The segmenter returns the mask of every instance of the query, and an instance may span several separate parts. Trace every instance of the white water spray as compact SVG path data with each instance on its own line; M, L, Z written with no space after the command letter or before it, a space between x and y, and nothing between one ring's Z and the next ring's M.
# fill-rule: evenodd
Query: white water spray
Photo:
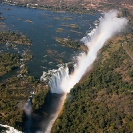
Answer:
M58 85L62 84L62 81L63 83L65 79L67 81L69 78L69 70L67 66L64 68L65 67L60 67L56 73L52 75L52 80L49 81L49 85L51 89L52 94L53 93L57 93L58 91L58 94L61 94L65 92L63 91L61 86Z
M4 125L0 124L1 127L4 127L8 129L5 131L1 131L1 133L21 133L23 132L19 131L13 127L6 125Z
M92 64L95 60L97 58L97 54L98 52L102 47L106 41L114 35L119 32L125 27L128 22L129 21L125 18L118 18L117 16L118 12L116 10L112 10L110 11L104 15L103 19L101 19L99 25L96 29L92 31L94 33L90 34L89 32L90 37L89 41L86 41L87 38L84 37L84 38L80 40L83 41L88 48L89 50L87 54L83 54L79 55L77 64L72 75L69 75L65 73L64 76L62 74L61 76L59 75L54 76L50 82L50 84L49 84L51 88L51 92L54 93L59 93L57 94L64 93L69 93L71 89L75 84L79 82L79 81L85 73L88 67L92 65ZM54 86L54 84L51 84L54 81L56 81L56 83L58 83L58 86ZM59 79L60 80L61 77L61 81L62 82L59 82L57 80ZM56 77L60 77L60 78L59 78L55 80ZM62 70L65 71L65 70L66 69ZM63 73L65 72L60 72Z
M89 50L87 54L83 53L80 54L77 59L77 64L75 64L73 73L69 75L69 72L67 67L65 68L61 68L58 72L54 74L49 82L49 85L51 89L51 93L55 93L60 94L65 93L65 95L70 92L71 88L73 88L74 85L79 82L82 77L85 73L88 68L89 67L91 66L97 57L97 54L98 52L102 47L106 41L114 35L119 32L127 25L128 21L126 18L118 18L117 16L118 12L116 10L112 10L107 13L105 13L103 18L101 19L98 27L94 29L93 29L91 33L88 33L87 37L83 37L81 40L88 48ZM47 129L46 132L46 133L50 133L50 131L54 122L57 118L66 97L67 96L64 96L61 101L60 108L56 113L55 116L49 124Z
M24 126L25 130L24 133L31 133L30 130L31 125L32 121L31 121L32 107L32 96L30 96L30 97L27 101L27 103L26 103L24 108L26 116L26 117L25 128Z

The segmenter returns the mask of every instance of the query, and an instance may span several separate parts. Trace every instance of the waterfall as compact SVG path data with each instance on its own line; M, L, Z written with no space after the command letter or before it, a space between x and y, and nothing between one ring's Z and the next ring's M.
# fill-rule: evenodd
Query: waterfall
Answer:
M30 130L32 122L31 116L32 112L32 97L31 95L29 99L28 99L26 104L25 105L24 109L26 116L26 120L24 128L24 133L31 133Z
M6 125L4 125L0 124L0 127L3 127L7 129L6 131L1 131L1 133L21 133L23 132L19 131L13 127Z
M55 93L60 94L65 93L67 93L63 91L65 90L63 90L61 85L62 81L63 80L67 80L69 77L69 70L67 66L64 68L65 67L60 67L56 73L54 74L53 75L51 79L48 84L49 84L49 85L51 89L51 93Z
M60 94L65 93L65 94L70 92L71 88L73 88L75 84L79 82L82 77L86 72L86 71L93 63L97 57L98 53L98 52L103 46L106 41L114 35L119 32L125 27L128 22L129 21L125 18L118 18L117 16L118 12L114 10L112 10L107 13L105 13L104 18L100 20L100 22L99 26L92 30L92 32L88 33L88 35L87 36L82 38L81 41L87 46L89 50L87 54L80 54L77 59L77 62L74 68L74 72L73 73L69 75L69 71L68 67L63 67L59 68L57 72L53 74L52 78L50 79L49 84L51 91L51 93L56 93ZM58 110L55 115L54 120L56 119L60 111L61 110ZM48 127L52 127L52 126L54 122L52 121L49 125ZM50 129L48 129L48 133L50 133ZM62 100L64 103L65 98ZM60 108L62 105L64 104L60 104Z
M60 64L58 69L49 70L48 72L43 72L43 74L40 78L40 81L46 83L47 85L47 82L50 87L51 94L52 93L61 94L68 93L68 91L64 89L63 90L62 82L67 81L74 70L74 69L76 65L76 64L73 63L75 62L71 62L64 64ZM70 64L70 68L69 66Z

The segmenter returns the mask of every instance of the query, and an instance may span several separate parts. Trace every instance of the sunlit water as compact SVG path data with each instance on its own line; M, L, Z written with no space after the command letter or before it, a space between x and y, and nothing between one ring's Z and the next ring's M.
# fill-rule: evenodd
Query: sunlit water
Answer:
M72 49L65 47L61 46L55 41L54 37L59 37L70 38L74 40L80 40L90 28L90 26L94 27L93 22L96 20L100 17L100 14L97 14L94 16L86 14L86 15L79 14L65 13L57 12L53 12L45 10L32 9L21 7L20 7L5 5L0 4L0 12L2 12L2 16L4 16L6 20L4 22L7 26L9 30L13 31L17 31L29 37L29 38L32 42L32 46L30 48L31 52L32 50L33 57L33 61L29 63L28 64L31 74L39 78L42 74L42 71L46 71L50 69L57 68L57 66L56 65L60 63L58 60L61 60L66 63L71 60L72 54L76 53L74 49ZM77 29L65 27L63 26L64 22L66 24L76 24L82 29ZM57 51L56 55L53 51L53 55L48 53L47 50L53 50ZM70 18L73 20L57 20L57 18ZM64 30L60 33L56 32L57 28L63 28ZM70 30L81 32L81 34L71 32ZM31 20L32 22L33 23L24 22L27 20ZM9 8L12 10L5 10L5 8ZM0 50L2 49L1 45Z
M54 37L60 37L69 38L75 40L80 40L87 33L90 28L94 27L94 21L99 19L98 18L101 16L98 12L95 16L87 14L73 14L71 13L53 12L45 10L32 9L28 8L5 5L0 4L0 12L2 12L2 16L6 19L4 22L9 30L24 34L24 35L28 36L32 43L32 46L30 47L19 46L18 48L20 52L27 49L31 50L33 57L32 61L27 64L28 68L29 68L30 74L38 78L41 76L43 71L47 71L51 69L58 69L57 65L61 63L60 61L62 61L62 63L66 63L72 60L73 54L77 54L81 51L76 51L75 49L71 49L60 45L55 41ZM29 130L33 133L39 131L45 131L47 127L47 126L52 119L54 113L55 115L59 107L61 95L48 93L45 103L36 114L33 114L31 118L32 120L32 124ZM81 28L79 29L69 28L63 26L64 22L66 24L76 24ZM6 45L1 45L0 48L4 52L8 51L13 52L19 52L12 49L8 49L4 46ZM64 19L59 20L55 19L58 17L59 18L73 18L70 20L62 20ZM56 32L57 28L63 28L63 30L60 34ZM71 32L71 30L73 30L82 33L80 34ZM32 23L24 22L31 19ZM11 10L5 10L5 8L11 8ZM46 112L47 114L43 114L43 112ZM47 51L49 50L52 51L52 52Z

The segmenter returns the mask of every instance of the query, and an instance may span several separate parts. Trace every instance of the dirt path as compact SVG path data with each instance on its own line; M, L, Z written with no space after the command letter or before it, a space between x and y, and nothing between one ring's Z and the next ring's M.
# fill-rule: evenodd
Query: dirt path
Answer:
M133 58L123 46L123 44L122 42L122 47L130 58L133 60Z

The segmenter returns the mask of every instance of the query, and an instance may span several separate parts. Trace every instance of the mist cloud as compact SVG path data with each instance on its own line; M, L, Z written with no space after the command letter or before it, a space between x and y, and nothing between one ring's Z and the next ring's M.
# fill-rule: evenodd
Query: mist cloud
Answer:
M90 39L88 40L86 40L85 36L83 39L85 43L89 50L87 54L83 53L79 55L77 64L74 70L73 74L68 76L68 75L66 72L64 76L62 75L61 74L62 79L60 83L56 86L54 88L50 88L53 90L50 92L55 93L69 93L71 89L75 84L79 82L79 81L85 73L88 67L92 65L92 64L95 60L97 58L97 54L98 52L102 47L107 40L117 33L121 32L123 28L127 25L128 21L126 18L119 18L117 17L118 13L118 11L114 10L112 10L104 14L104 17L101 19L98 27L92 31L94 33L90 33Z

